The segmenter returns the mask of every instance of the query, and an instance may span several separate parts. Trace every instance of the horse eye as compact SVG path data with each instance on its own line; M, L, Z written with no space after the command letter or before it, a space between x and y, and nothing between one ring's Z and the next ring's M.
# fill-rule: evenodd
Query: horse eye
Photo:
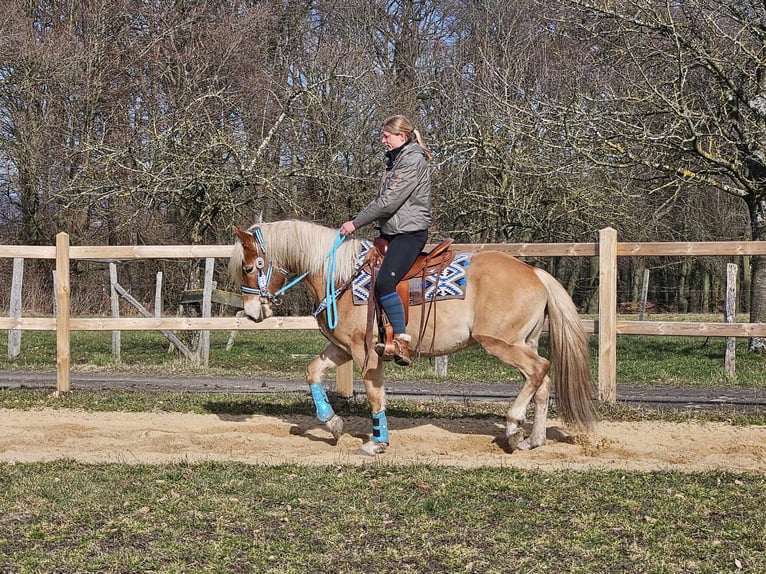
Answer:
M254 267L252 266L247 266L243 268L243 269L246 274L250 274L253 273L254 269Z

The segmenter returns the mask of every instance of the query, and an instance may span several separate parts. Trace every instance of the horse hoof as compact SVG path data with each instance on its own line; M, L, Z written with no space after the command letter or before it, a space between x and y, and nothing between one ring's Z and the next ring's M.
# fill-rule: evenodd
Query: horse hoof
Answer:
M325 424L332 434L335 440L337 441L341 435L343 431L344 425L344 421L340 416L336 414L329 420Z
M525 451L534 449L544 445L545 443L545 439L541 440L535 440L530 436L518 444L518 449L521 450L525 450Z
M374 456L385 453L388 443L368 441L356 450L356 455L367 456Z
M512 452L518 449L527 450L522 445L528 441L523 441L523 431L518 427L514 432L510 432L506 433L506 438L509 452Z

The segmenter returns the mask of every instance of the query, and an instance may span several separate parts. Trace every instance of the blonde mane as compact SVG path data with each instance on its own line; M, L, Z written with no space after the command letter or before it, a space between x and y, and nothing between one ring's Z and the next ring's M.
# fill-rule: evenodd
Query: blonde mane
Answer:
M261 230L265 244L267 260L273 265L300 274L307 272L311 275L327 275L328 267L328 255L335 244L338 234L337 230L328 228L314 223L297 220L286 220L277 222L256 224L248 228L251 232L258 226ZM336 251L335 278L337 282L344 282L349 279L355 270L358 254L361 249L361 240L346 238ZM243 255L241 243L236 242L229 263L229 273L234 283L238 285L242 284L242 265Z

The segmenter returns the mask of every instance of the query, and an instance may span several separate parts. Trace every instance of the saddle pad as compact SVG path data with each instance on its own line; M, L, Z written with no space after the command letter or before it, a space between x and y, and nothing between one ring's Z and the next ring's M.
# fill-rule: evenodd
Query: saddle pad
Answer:
M425 278L425 285L420 277L409 279L410 305L418 305L431 300L460 299L465 298L466 273L473 253L457 253L449 266L442 271L438 278L435 274ZM356 278L353 283L353 300L355 305L366 305L369 297L371 278L368 273L362 272ZM372 246L371 242L363 241L357 264L361 266L368 251Z

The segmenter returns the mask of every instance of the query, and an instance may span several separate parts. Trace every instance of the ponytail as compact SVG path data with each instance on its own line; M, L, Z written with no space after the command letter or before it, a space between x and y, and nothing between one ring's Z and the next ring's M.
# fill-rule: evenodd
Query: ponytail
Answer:
M424 143L420 134L419 130L413 127L412 133L414 136L417 143L422 149L427 160L430 162L432 158L432 154L430 150Z

